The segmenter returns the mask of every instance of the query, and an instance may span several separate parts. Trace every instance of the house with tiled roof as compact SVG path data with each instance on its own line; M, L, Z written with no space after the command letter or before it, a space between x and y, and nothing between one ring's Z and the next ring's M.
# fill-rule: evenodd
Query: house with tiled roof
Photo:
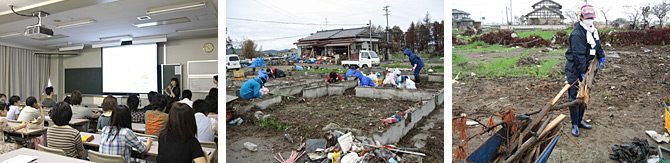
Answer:
M564 17L561 11L562 5L554 1L550 0L542 0L532 5L533 11L525 15L527 24L532 25L552 25L563 24Z

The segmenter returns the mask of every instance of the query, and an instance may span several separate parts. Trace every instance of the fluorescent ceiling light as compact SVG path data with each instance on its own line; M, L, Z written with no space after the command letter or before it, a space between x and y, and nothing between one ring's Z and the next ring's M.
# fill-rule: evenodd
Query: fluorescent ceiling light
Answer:
M61 43L54 44L48 45L45 46L47 47L62 47L67 46L72 44L72 42L63 42Z
M23 34L19 32L9 32L7 33L0 34L0 38L6 38L18 36Z
M87 19L82 19L73 21L57 23L55 23L55 28L65 28L79 26L93 23L97 22L97 21L91 18L85 18Z
M193 2L189 3L179 4L165 6L153 8L149 8L146 12L147 15L155 15L159 14L175 12L191 10L203 8L205 7L205 2L203 1L199 1L197 2Z
M140 28L156 26L173 24L184 23L190 22L190 19L186 17L181 17L179 18L175 18L171 19L161 20L153 22L144 23L134 24L136 27Z
M52 4L64 1L66 0L49 0L43 2L37 3L30 5L22 7L15 8L14 10L17 12L19 12L32 9L41 7ZM9 14L13 14L14 13L10 10L6 10L8 11L0 12L0 16Z
M182 29L176 30L177 33L181 33L194 32L205 31L212 30L216 30L219 28L217 27L209 27L207 28L203 28L187 29Z
M59 48L58 50L61 51L67 51L76 50L80 50L84 49L84 44L82 43L78 44L75 44L64 47Z
M121 36L117 36L103 37L99 38L101 42L102 41L110 41L114 40L127 41L132 40L132 35L119 35Z
M138 44L151 43L166 42L167 40L167 35L154 35L152 36L146 36L133 38L132 44Z
M105 41L93 42L92 44L92 48L109 47L115 46L119 46L121 45L121 41L119 40L113 40L111 41Z

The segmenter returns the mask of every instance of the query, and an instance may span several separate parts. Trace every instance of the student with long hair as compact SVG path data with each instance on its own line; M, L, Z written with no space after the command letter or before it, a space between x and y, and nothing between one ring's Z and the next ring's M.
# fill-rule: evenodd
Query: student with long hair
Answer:
M197 130L196 122L193 109L187 105L182 103L174 103L171 107L171 112L169 115L169 119L165 129L161 133L159 137L159 142L157 162L169 162L188 163L192 162L199 163L209 163L196 136Z
M130 110L124 106L118 108L112 112L111 121L111 125L103 127L102 132L99 150L100 153L108 154L113 155L119 155L123 157L126 163L131 163L131 150L134 148L144 153L149 150L153 139L147 139L146 145L140 141L137 135L132 131Z
M131 111L132 121L134 123L144 123L145 118L144 120L145 112L147 110L142 110L138 109L140 102L140 100L136 94L131 94L126 101L126 105L128 106Z

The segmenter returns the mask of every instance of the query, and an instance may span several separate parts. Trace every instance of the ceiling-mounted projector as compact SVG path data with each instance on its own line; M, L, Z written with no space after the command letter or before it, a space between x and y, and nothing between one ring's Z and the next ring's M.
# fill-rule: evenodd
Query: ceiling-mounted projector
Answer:
M43 16L44 17L45 17L49 15L49 13L42 11L36 11L31 14L33 15L27 15L18 13L14 11L14 7L13 5L9 5L9 6L13 13L14 13L21 16L28 17L37 17L38 19L38 23L34 25L27 26L24 32L25 36L37 39L51 37L53 36L53 30L50 29L42 25L41 21Z

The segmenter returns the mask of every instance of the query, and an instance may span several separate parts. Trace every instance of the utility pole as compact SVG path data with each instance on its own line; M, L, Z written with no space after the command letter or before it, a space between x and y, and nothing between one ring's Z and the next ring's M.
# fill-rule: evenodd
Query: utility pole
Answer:
M370 44L368 48L368 50L372 51L372 37L371 37L372 35L371 20L369 20L369 25L368 23L369 27L369 40Z
M387 6L389 5L385 6L383 10L387 13L383 14L386 16L386 25L387 23L386 30L386 39L387 45L386 47L385 60L387 60L388 62L389 58L389 52L390 54L388 46L390 45L389 38L389 36L390 38L389 33L388 16L390 15L388 10L389 6Z
M511 22L510 20L511 24L509 25L513 25L514 18L513 14L512 5L512 0L510 0L510 14L509 12L510 16L510 18Z
M506 7L505 11L506 21L507 19L507 24L510 25L509 17L508 12L508 7Z

